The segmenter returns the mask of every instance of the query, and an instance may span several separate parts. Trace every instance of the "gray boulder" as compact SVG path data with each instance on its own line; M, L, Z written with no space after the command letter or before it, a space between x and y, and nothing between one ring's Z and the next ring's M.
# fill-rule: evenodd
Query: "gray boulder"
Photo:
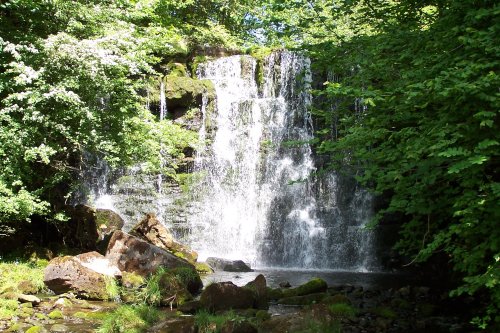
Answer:
M211 266L215 270L233 272L249 272L254 271L250 267L241 260L231 260L220 258L212 257L206 258L206 263Z

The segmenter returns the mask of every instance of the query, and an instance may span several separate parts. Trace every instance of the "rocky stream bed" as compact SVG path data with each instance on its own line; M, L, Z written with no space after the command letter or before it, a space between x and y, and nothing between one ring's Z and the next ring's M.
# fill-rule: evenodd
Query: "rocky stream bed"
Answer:
M0 330L4 332L97 332L204 333L212 332L235 333L329 332L472 332L467 322L467 309L472 306L467 298L451 300L437 287L422 284L408 275L394 274L369 274L360 272L302 271L269 269L254 271L241 261L232 261L219 258L209 258L206 263L197 263L197 254L175 240L166 228L152 215L148 215L128 233L120 231L120 225L102 227L96 244L107 243L103 252L91 251L72 256L61 256L53 258L44 269L44 282L51 294L33 294L29 281L25 281L15 290L2 289L1 298L12 305L14 314L7 318L0 319ZM124 305L139 307L146 304L159 311L156 322L138 329L116 328L112 330L103 330L101 325Z

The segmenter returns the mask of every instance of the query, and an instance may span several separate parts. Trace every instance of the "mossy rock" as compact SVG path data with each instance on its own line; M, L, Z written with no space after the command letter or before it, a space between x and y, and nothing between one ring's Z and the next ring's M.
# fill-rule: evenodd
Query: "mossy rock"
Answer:
M36 325L31 327L24 333L44 333L48 331L42 326Z
M335 304L330 304L328 307L328 311L336 318L353 318L357 315L357 311L355 308L348 304L342 303L337 303Z
M61 324L55 324L51 326L50 331L50 332L57 333L63 333L70 332L70 330L68 326Z
M210 99L215 99L215 89L213 83L209 80L198 80L187 77L180 77L169 75L165 78L166 84L166 90L165 92L167 100L167 105L169 109L174 109L180 107L188 108L189 106L201 105L202 97L204 94Z
M184 64L177 62L169 62L168 64L161 66L164 73L170 75L170 76L181 77L189 77L185 64Z
M33 308L23 307L25 308L21 308L22 313L27 315L29 316L33 315L35 310Z
M283 292L280 288L276 288L276 289L269 287L267 287L267 291L268 299L271 300L276 300L280 299L284 297Z
M161 297L160 304L164 306L175 305L180 305L184 303L193 299L192 294L187 290L187 285L183 283L179 277L171 271L167 271L161 275L159 281L159 285L161 293Z
M48 317L51 319L63 319L64 317L61 311L59 310L54 310L48 314Z
M49 318L46 314L38 312L36 313L35 314L35 318L39 320L48 320Z
M283 290L283 297L302 296L315 293L325 292L328 287L327 283L323 280L319 278L314 278L299 287L288 289Z
M400 309L405 310L409 310L412 308L412 304L407 300L400 298L395 298L390 301L391 307Z
M14 323L5 331L8 332L24 332L23 326L19 323Z
M177 268L173 268L170 272L175 275L178 279L187 289L193 295L198 293L203 287L203 283L200 276L196 270L189 267L178 267Z
M203 262L196 262L195 265L196 270L199 274L204 275L212 274L214 272L212 268L207 264Z
M17 288L20 293L25 294L34 294L38 292L39 292L39 287L35 285L32 281L26 280L22 280L17 284Z
M111 210L107 209L96 209L95 215L96 217L96 224L98 229L99 237L101 240L107 235L112 233L113 231L122 229L124 225L124 220L115 212Z
M133 289L137 289L142 286L145 282L145 278L140 275L132 272L123 271L122 274L121 283L123 287Z

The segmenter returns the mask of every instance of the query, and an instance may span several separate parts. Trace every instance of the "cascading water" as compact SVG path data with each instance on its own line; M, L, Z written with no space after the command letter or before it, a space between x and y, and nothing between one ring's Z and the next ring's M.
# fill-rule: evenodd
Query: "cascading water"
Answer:
M105 184L108 191L98 190L95 203L116 210L126 220L126 231L149 212L154 212L175 234L200 254L200 261L209 256L246 260L254 267L273 267L350 270L360 271L376 269L373 233L362 229L371 215L371 198L354 180L333 174L315 175L315 161L309 142L312 138L311 116L308 110L311 104L310 88L311 84L310 62L306 57L285 51L271 53L260 65L251 56L231 56L199 64L197 74L199 78L212 80L216 91L216 109L208 108L208 97L203 95L200 102L201 124L199 135L201 144L195 157L193 179L188 194L164 177L145 174L138 168L131 168L113 184ZM164 81L160 80L159 101L160 119L164 119L167 113Z
M309 59L296 54L281 50L266 58L262 69L263 83L260 92L256 80L256 60L248 56L236 56L221 58L198 66L198 77L211 80L215 84L217 95L216 129L212 144L197 154L196 171L205 174L205 178L193 191L198 194L198 211L187 219L190 227L189 243L199 253L201 259L212 256L246 260L255 266L269 266L311 268L364 269L372 264L367 260L370 247L370 233L361 231L361 227L368 219L369 215L354 216L355 211L368 212L369 197L357 188L346 189L338 185L338 176L332 175L319 179L313 176L315 170L311 148L307 142L312 138L312 128L308 108L311 102L310 89L311 76ZM346 190L353 194L348 198L341 192ZM335 196L343 196L344 202L337 201Z

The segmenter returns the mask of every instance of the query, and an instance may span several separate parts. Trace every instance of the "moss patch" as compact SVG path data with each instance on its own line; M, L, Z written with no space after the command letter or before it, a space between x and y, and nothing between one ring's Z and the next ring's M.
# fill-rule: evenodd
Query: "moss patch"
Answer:
M206 275L211 274L214 272L212 268L207 264L202 262L197 262L196 264L195 262L195 267L198 273L202 275Z
M327 283L323 280L319 278L314 278L302 285L296 288L288 289L283 290L283 297L302 296L315 293L324 292L326 291L328 287Z
M61 311L59 310L54 310L48 314L48 317L51 319L63 319L64 317Z

